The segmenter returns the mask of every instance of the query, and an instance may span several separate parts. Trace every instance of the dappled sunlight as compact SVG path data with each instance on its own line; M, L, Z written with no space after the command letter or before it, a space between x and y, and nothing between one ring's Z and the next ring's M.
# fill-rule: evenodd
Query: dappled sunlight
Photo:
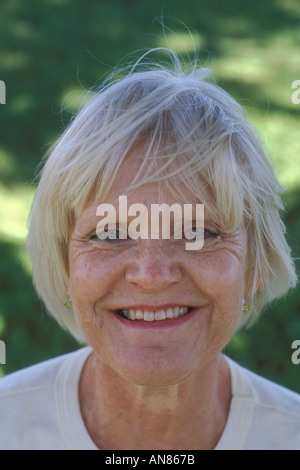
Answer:
M285 76L287 75L291 78L297 73L299 62L299 47L295 42L290 43L290 39L286 37L286 41L280 42L274 48L274 41L268 37L259 48L252 38L239 40L227 39L222 40L222 57L217 57L214 65L215 73L224 79L229 78L251 83L258 83L267 86L266 91L272 90L275 86L278 93L282 93L281 86L284 85Z
M61 107L62 112L69 112L76 113L93 97L93 93L88 91L76 89L69 89L71 90L64 91L60 100L62 104Z
M31 94L19 93L19 94L11 98L10 105L10 111L16 114L19 113L23 113L28 112L33 108L34 104L33 96Z
M13 34L14 34L16 38L23 40L31 39L36 33L34 27L30 23L20 19L19 19L15 21L14 22L12 26Z
M300 20L300 14L299 3L294 1L295 0L274 0L274 4L282 10L282 11L287 12L293 14L293 16L298 17Z
M30 259L25 247L25 245L22 245L19 250L18 255L18 260L24 272L25 273L31 277L32 275L32 267Z
M269 69L265 67L265 62L263 58L256 55L250 54L249 55L244 53L241 56L227 57L223 59L217 60L214 66L215 74L223 79L233 79L244 83L248 83L253 84L253 82L260 82L258 83L266 82L270 77L270 73Z
M4 332L5 334L6 323L5 319L1 310L0 308L0 341L3 337Z
M65 6L69 4L70 2L70 0L45 0L45 4L46 3L50 6L52 7L53 5L56 6Z
M170 48L178 54L184 54L202 51L205 46L205 41L204 36L198 33L191 31L185 31L183 32L174 32L166 33L165 37L157 39L157 47Z
M1 148L0 149L0 173L3 179L5 178L5 179L13 175L16 170L16 167L15 158L12 152L8 151L7 149ZM1 207L0 210L1 212Z
M300 179L300 148L299 127L299 123L291 116L280 114L271 113L261 122L260 120L254 121L271 153L276 174L282 186L287 189L291 189L299 187Z
M24 242L27 235L27 221L30 208L34 194L33 188L23 186L19 186L8 189L0 185L0 217L1 221L0 232L0 239Z
M25 53L12 50L6 51L1 51L0 55L1 71L7 71L12 72L27 66L29 62L29 56Z

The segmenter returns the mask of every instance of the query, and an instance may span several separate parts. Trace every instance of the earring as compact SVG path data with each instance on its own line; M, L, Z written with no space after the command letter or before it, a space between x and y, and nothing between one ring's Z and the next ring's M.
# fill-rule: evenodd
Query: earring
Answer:
M64 307L68 309L71 309L72 307L72 301L70 297L69 296L69 300L64 302Z
M242 308L243 312L247 312L251 309L250 308L245 299L243 297L243 306Z

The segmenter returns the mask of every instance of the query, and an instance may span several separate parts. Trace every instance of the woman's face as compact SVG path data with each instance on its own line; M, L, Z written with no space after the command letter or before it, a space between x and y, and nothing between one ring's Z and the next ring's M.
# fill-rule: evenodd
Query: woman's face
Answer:
M70 265L70 293L81 330L96 354L106 365L124 378L136 384L158 386L179 383L190 377L211 361L230 339L236 328L241 312L246 280L247 236L242 226L232 233L205 214L204 227L204 246L198 251L186 250L185 239L131 239L101 240L96 235L96 226L100 219L96 214L98 204L95 200L87 206L77 220L70 238L69 253ZM169 194L161 195L156 184L148 184L128 195L128 207L135 203L143 203L149 210L153 203L182 204ZM134 178L136 170L130 159L123 162L122 171L115 181L105 202L112 203L126 193L126 189ZM137 318L133 320L124 317L122 310L131 311ZM177 317L179 307L188 307L188 313ZM198 202L187 199L187 203L194 204ZM114 203L117 210L119 203Z

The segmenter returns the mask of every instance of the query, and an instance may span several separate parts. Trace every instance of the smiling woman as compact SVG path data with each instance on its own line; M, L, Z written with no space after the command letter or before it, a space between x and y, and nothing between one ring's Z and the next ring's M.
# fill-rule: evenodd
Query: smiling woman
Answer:
M0 383L0 406L2 419L11 433L0 432L2 448L55 449L299 449L300 396L249 372L221 353L236 330L255 321L270 301L281 296L297 282L281 219L280 186L264 152L262 144L247 121L239 105L219 87L207 80L209 71L194 64L189 73L183 70L176 55L169 51L172 62L170 69L157 65L138 65L126 76L103 87L76 117L51 151L45 164L32 208L28 248L32 260L34 283L50 313L79 340L89 344L76 352L7 376ZM117 204L124 195L129 206L142 211L147 221L153 204L176 209L181 238L171 227L176 215L165 220L168 236L146 236L152 224L144 224L144 237L132 236L130 214ZM184 229L184 206L204 205L204 219L200 224L196 212L190 212L188 237ZM201 250L186 250L186 239L201 233ZM108 217L99 229L99 219L109 207L113 209L113 227Z

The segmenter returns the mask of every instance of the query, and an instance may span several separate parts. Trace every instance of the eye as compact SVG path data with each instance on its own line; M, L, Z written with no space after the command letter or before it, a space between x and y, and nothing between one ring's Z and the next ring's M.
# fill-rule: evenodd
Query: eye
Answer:
M91 234L89 238L90 241L96 241L103 242L112 243L116 242L120 240L126 240L127 238L127 234L123 234L123 238L121 235L121 231L117 229L107 228L102 229L104 230L99 230L95 233Z
M204 239L215 238L216 238L216 239L220 237L220 233L218 231L214 231L205 229L204 232Z
M195 226L185 231L184 232L184 237L188 239L194 239L198 236L202 235L203 233L204 240L208 240L210 239L217 238L221 235L218 231L208 230L210 229L205 229Z

